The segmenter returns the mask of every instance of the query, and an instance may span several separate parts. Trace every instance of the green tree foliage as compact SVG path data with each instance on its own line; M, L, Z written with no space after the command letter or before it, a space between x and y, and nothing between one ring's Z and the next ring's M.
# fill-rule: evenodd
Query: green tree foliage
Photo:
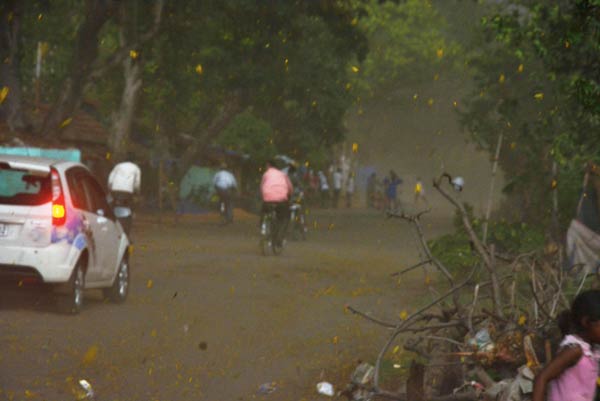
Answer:
M219 1L199 3L191 0L167 4L162 32L149 50L151 61L146 63L144 82L144 120L146 128L155 126L157 116L169 113L167 129L195 136L219 113L222 106L235 99L241 103L241 108L252 107L254 116L267 122L273 129L272 139L277 149L303 157L309 150L339 141L343 135L342 118L352 100L345 88L348 60L357 58L364 49L362 34L352 26L353 10L342 3L316 2L291 2L269 3L250 1Z
M441 70L450 68L460 50L459 46L445 35L446 22L431 2L418 0L390 1L369 0L361 3L362 16L357 20L359 28L365 32L369 42L369 52L362 66L362 71L358 71L358 65L354 69L357 78L355 83L363 93L375 94L383 92L403 84L413 84L430 78Z
M273 143L273 129L267 122L254 116L251 111L248 110L238 115L237 115L220 136L218 142L225 148L231 150L235 150L252 156L252 165L256 171L264 165L266 161L273 157L277 151Z
M466 100L462 116L463 123L480 145L493 152L499 133L505 138L500 161L508 179L506 190L510 197L520 205L518 217L546 222L551 210L552 164L557 161L559 168L558 185L561 216L565 221L572 217L579 194L584 162L600 159L600 110L599 106L600 82L600 3L595 0L565 1L547 3L522 1L518 6L494 8L481 20L479 41L471 57L475 80L475 89Z

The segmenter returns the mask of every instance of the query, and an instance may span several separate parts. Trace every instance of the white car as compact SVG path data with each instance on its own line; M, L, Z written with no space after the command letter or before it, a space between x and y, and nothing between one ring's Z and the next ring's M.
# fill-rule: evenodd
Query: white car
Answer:
M69 312L77 313L82 309L84 289L93 288L103 289L104 295L116 302L123 302L128 295L130 274L128 259L129 241L107 200L106 194L88 169L80 163L42 158L0 155L0 281L15 280L20 283L32 281L46 283L68 294L64 299Z

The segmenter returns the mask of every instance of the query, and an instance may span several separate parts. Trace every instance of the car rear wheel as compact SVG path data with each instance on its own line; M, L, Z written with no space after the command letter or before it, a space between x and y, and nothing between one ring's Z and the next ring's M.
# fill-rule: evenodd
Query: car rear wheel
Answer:
M123 258L120 263L118 272L113 283L111 287L104 289L104 293L105 297L116 303L121 303L125 301L127 297L129 290L130 273L129 268L129 264L127 258Z
M78 314L82 310L84 301L85 273L82 262L80 260L74 269L67 285L68 290L65 299L65 306L66 312L73 314Z

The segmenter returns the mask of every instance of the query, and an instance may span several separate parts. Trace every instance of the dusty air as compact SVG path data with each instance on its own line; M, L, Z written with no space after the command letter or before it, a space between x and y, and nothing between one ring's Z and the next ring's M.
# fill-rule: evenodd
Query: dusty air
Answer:
M358 1L152 0L7 0L0 2L0 401L190 401L289 401L598 400L600 379L600 5L597 0L362 0Z

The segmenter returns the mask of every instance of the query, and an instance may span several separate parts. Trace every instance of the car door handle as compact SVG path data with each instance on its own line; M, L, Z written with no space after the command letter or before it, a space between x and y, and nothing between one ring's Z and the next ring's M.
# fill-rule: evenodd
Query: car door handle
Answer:
M102 225L106 224L108 220L107 218L102 216L98 216L97 218L97 222L98 224L102 224Z

